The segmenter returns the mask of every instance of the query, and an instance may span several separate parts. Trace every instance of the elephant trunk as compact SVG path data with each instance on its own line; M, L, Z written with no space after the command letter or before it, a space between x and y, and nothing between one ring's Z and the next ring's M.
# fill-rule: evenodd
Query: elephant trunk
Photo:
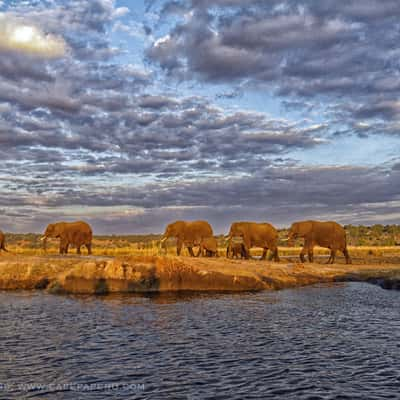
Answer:
M41 237L40 241L44 242L43 243L43 249L46 253L47 249L47 236L42 236L44 237Z
M289 230L287 239L283 241L286 241L290 247L293 247L295 245L295 241L298 237L298 234L292 231L290 231Z

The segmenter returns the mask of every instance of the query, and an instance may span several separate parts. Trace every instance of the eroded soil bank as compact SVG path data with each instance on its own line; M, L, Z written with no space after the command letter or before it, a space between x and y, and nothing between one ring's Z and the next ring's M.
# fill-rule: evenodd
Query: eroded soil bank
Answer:
M31 290L36 289L47 290L53 293L97 294L159 291L231 291L274 290L328 282L347 281L365 281L378 284L385 288L392 289L400 289L400 264L350 265L338 264L332 265L285 262L277 263L263 261L195 258L183 257L126 257L122 258L75 256L52 256L34 257L9 255L0 257L0 290Z

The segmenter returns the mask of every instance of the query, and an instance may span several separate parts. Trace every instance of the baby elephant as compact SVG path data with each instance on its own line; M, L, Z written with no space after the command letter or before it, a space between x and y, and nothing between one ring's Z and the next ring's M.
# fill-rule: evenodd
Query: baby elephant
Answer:
M201 240L200 245L200 250L199 254L202 256L211 257L218 257L218 245L217 240L213 237L206 237Z
M229 239L229 240L227 248L226 253L227 258L246 258L246 252L245 250L243 238L240 236L234 236Z

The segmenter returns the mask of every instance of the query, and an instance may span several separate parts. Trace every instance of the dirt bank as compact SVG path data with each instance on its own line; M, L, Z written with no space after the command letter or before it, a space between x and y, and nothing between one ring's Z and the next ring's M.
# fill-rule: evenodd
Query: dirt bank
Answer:
M347 281L365 281L379 284L385 288L400 288L400 264L366 265L350 265L338 264L332 265L282 262L278 264L263 261L249 260L206 259L202 258L195 259L187 257L126 257L122 258L75 256L45 256L41 257L15 256L1 256L0 261L0 290L45 289L54 293L70 293L103 294L114 292L177 291L181 290L204 291L227 291L274 290L307 285L324 282Z

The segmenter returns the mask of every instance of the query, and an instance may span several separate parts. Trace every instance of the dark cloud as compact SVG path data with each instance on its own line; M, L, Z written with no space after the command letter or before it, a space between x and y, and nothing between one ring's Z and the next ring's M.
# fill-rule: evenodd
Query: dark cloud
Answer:
M170 107L178 103L173 99L163 96L156 96L146 95L148 96L143 96L141 100L139 102L140 107L145 108L159 109L165 107L170 106Z
M205 218L210 220L218 232L225 232L232 220L245 219L270 221L279 226L287 225L295 219L308 218L333 218L346 223L368 222L373 223L379 221L396 222L400 214L399 191L400 175L397 168L390 170L384 169L351 167L285 168L267 167L252 176L233 177L229 179L214 178L191 180L172 180L129 187L116 183L109 184L107 190L92 183L88 187L72 188L67 184L59 185L47 197L37 196L38 201L42 201L42 207L47 218L54 216L58 209L60 219L65 214L70 218L80 216L82 203L88 206L88 218L93 220L101 233L106 231L107 220L112 221L114 232L160 232L164 224L175 218ZM21 213L26 214L26 210L33 201L26 192L25 196L13 197L17 205L21 206ZM7 205L8 194L3 194L0 198L0 206ZM17 211L12 209L4 213L5 220ZM43 212L36 211L33 218L43 218ZM66 205L70 211L65 211Z
M168 33L155 41L148 50L148 57L170 75L180 80L197 80L210 83L239 83L272 90L278 95L297 101L295 97L328 98L332 102L340 102L343 107L349 102L356 101L362 108L349 118L357 119L379 115L384 118L397 119L398 115L395 104L399 87L397 43L397 21L400 15L399 2L390 0L382 2L374 0L356 1L273 0L268 2L256 1L212 0L193 1L189 2L170 1L164 6L163 11L167 14L174 13L179 20Z

